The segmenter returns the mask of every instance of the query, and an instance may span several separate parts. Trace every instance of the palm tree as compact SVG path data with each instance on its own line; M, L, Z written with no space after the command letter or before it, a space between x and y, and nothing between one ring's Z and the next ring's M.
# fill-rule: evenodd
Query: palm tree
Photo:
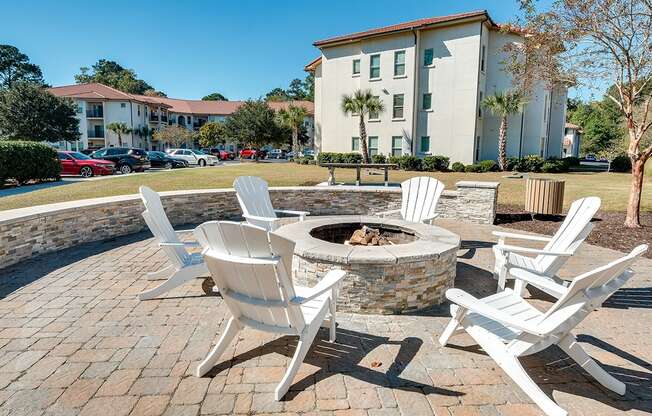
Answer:
M300 128L308 114L307 110L303 107L297 106L291 104L285 109L281 109L277 114L278 120L281 125L291 129L292 131L292 149L295 155L298 153L299 149L298 137Z
M127 125L126 123L120 122L112 122L106 126L107 129L113 132L118 135L118 144L120 148L122 145L122 135L131 133L132 131Z
M364 163L370 163L367 144L367 137L364 116L371 113L378 114L382 113L384 110L384 106L379 97L373 95L371 90L357 90L351 95L343 95L341 105L342 111L346 114L350 114L359 116L360 145Z
M502 171L506 170L507 165L506 152L506 146L508 123L508 116L521 112L526 102L525 97L522 92L515 90L516 91L499 92L487 97L483 100L482 105L488 109L496 116L501 118L501 123L499 131L499 141L498 158L499 166Z

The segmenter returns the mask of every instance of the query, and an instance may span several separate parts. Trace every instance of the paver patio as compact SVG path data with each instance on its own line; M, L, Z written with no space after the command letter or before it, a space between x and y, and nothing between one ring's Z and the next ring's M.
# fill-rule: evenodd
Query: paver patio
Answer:
M452 347L441 348L436 340L449 318L447 306L413 316L380 316L340 314L337 344L328 344L326 331L321 332L284 402L274 402L272 393L293 353L296 337L277 338L247 329L227 351L221 363L202 379L191 374L215 342L226 320L227 310L219 297L203 295L200 279L171 292L163 299L138 302L137 293L158 283L145 281L144 273L158 269L167 261L146 233L49 254L0 272L0 415L149 415L248 414L271 413L325 415L539 415L540 411L465 334L452 338ZM652 259L642 259L635 265L636 277L574 331L589 353L614 375L627 383L628 393L623 398L602 388L555 347L525 359L524 363L539 385L572 415L646 414L652 411ZM463 248L459 252L456 285L479 297L495 292L496 283L490 273L493 263L491 226L469 225L441 220L437 224L461 235ZM565 275L577 274L617 257L620 253L586 244L565 268ZM539 292L531 294L536 304L547 308L550 299Z

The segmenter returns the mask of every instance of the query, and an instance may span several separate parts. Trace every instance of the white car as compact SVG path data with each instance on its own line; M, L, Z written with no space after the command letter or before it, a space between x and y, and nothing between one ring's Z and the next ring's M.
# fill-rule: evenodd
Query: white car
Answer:
M203 167L209 165L216 165L219 163L219 159L214 156L206 154L198 150L188 149L170 149L166 152L171 156L184 160L191 165L197 165Z

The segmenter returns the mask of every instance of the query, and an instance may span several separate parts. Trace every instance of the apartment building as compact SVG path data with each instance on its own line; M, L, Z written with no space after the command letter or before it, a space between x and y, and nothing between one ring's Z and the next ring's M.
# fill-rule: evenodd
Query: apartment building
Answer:
M580 126L570 123L565 123L565 133L563 142L562 155L564 157L579 157L580 149L580 144L581 138L583 131Z
M508 90L512 85L511 76L502 69L504 44L523 40L519 34L501 32L485 10L418 20L317 41L313 44L321 50L321 55L304 68L315 73L315 144L319 151L347 152L359 150L358 116L344 115L341 109L342 96L358 89L369 89L384 102L385 111L379 114L371 114L366 124L371 154L380 153L387 155L446 155L454 162L472 163L479 160L497 158L499 119L486 111L480 104L485 97L495 92ZM533 92L523 112L509 118L508 143L507 150L509 157L536 154L546 157L560 157L564 132L566 88L547 89L542 82Z
M170 146L166 143L159 143L152 137L151 132L171 125L175 125L196 131L205 123L211 121L223 121L244 103L240 101L209 101L176 99L164 97L155 97L126 93L99 83L90 83L49 88L50 92L57 96L70 98L77 104L77 116L79 120L80 140L76 143L64 143L60 145L74 149L97 149L103 147L132 146L152 150L164 150ZM304 122L304 126L312 143L314 135L314 103L306 101L270 102L270 107L277 111L290 105L303 106L309 112ZM117 135L106 127L113 122L124 122L132 131L119 139ZM219 147L233 151L237 151L237 144L231 142ZM186 147L198 147L198 143L187 143Z

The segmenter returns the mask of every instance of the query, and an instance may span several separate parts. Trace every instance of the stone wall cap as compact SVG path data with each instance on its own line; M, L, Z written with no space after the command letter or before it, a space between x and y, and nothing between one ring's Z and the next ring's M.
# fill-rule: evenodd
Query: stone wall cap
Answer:
M478 181L459 181L455 183L457 188L480 188L497 189L501 182Z

